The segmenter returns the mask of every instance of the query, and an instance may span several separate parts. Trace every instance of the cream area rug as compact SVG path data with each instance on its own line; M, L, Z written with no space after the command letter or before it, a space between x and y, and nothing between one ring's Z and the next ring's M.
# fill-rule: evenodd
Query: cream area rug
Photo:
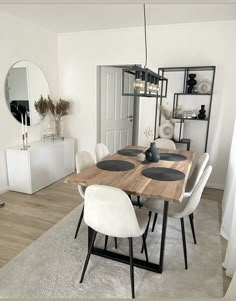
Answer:
M74 234L82 207L78 207L67 216L38 239L7 264L0 269L0 298L7 298L131 298L129 265L92 255L82 284L79 283L81 274L87 251L87 226L83 223L77 239L73 240ZM185 222L189 269L184 270L184 264L180 224L179 220L168 218L164 267L163 274L158 274L135 267L135 284L136 298L181 297L223 297L223 283L221 261L221 249L219 232L218 209L217 201L202 200L195 215L194 221L198 244L194 246L188 218ZM149 232L147 244L150 261L158 262L162 216L158 216L158 223L154 232ZM128 254L128 239L118 239L118 252ZM144 254L140 254L141 239L134 239L134 257L144 258ZM97 235L96 246L104 246L104 235ZM108 239L108 250L115 251L113 238Z

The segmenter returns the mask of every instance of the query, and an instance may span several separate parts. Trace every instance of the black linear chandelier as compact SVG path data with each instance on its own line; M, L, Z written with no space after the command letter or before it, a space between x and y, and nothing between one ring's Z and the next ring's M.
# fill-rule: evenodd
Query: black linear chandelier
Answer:
M122 78L122 95L125 96L153 97L158 97L159 89L160 89L159 85L159 81L165 81L167 86L167 78L165 78L153 71L147 68L147 40L146 17L146 13L145 4L143 4L144 22L144 29L145 51L145 63L143 67L136 65L123 69Z

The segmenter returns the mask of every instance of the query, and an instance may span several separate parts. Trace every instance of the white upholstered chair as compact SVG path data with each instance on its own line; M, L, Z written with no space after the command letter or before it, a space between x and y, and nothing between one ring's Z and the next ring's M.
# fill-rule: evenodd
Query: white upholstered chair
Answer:
M102 143L98 143L96 146L95 150L97 159L97 162L99 162L103 160L104 158L110 154L110 152L106 145Z
M190 197L203 172L206 167L209 160L209 154L207 153L203 153L198 160L194 168L192 173L187 182L183 198L187 198ZM192 214L189 216L194 242L196 245L196 238L194 228L193 218L193 214ZM155 213L152 228L152 232L154 231L158 213ZM144 207L149 208L150 201L146 200ZM159 200L153 200L156 201L161 201Z
M208 166L205 170L201 175L199 180L195 186L192 192L191 196L187 196L183 198L182 202L179 204L180 203L171 202L169 206L168 215L169 217L177 219L180 219L181 223L182 236L183 246L185 265L185 269L189 268L188 267L187 258L187 252L185 235L184 218L184 217L191 216L194 212L199 204L203 190L207 182L212 171L212 166ZM150 198L147 202L147 205L145 202L145 207L146 207L153 212L159 213L163 213L163 203L159 201L158 202L152 201Z
M148 262L148 257L145 240L145 233L148 220L148 213L145 209L135 211L129 198L125 192L117 188L101 185L91 185L85 191L84 214L84 222L93 230L88 252L82 273L80 283L82 283L90 257L96 236L97 232L101 233L107 236L111 236L121 238L128 238L129 242L130 268L131 287L132 293L132 298L135 298L134 279L133 254L133 242L132 238L142 236L146 259Z
M76 170L77 174L81 172L89 167L94 165L95 163L90 153L86 151L78 151L75 158L76 168ZM76 239L77 237L78 231L79 231L82 220L83 218L84 208L83 206L82 210L78 223L74 238ZM85 195L85 191L86 187L81 187L83 186L78 185L78 189L81 196L84 200Z
M169 149L176 150L176 146L174 142L172 140L164 138L158 138L154 141L155 143L157 148Z

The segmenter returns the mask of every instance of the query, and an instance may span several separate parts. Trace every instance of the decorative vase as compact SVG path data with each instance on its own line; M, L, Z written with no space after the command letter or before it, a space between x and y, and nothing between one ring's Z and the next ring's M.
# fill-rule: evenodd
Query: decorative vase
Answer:
M160 155L155 143L156 142L152 142L150 145L150 146L146 151L145 153L146 159L147 160L150 162L158 162L160 159Z
M169 120L166 120L160 125L159 130L159 135L161 138L172 139L174 134L174 127L173 123Z
M59 118L55 118L55 138L62 139L61 128L61 119Z
M187 82L188 87L187 92L188 94L192 94L194 90L194 87L197 83L196 79L195 81L196 74L189 74L189 78Z
M201 109L199 111L198 118L202 120L206 118L206 116L205 112L206 114L205 105L201 105Z
M146 157L147 156L143 153L141 153L137 155L137 159L140 163L141 162L145 161Z

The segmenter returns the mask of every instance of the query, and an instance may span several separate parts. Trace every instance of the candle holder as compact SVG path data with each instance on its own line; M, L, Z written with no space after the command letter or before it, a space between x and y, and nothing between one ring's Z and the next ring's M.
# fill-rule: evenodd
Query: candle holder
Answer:
M25 136L25 148L30 148L30 146L28 144L28 134L26 131Z
M22 134L22 142L23 148L22 146L21 150L27 150L27 148L25 144L25 136L26 135Z

